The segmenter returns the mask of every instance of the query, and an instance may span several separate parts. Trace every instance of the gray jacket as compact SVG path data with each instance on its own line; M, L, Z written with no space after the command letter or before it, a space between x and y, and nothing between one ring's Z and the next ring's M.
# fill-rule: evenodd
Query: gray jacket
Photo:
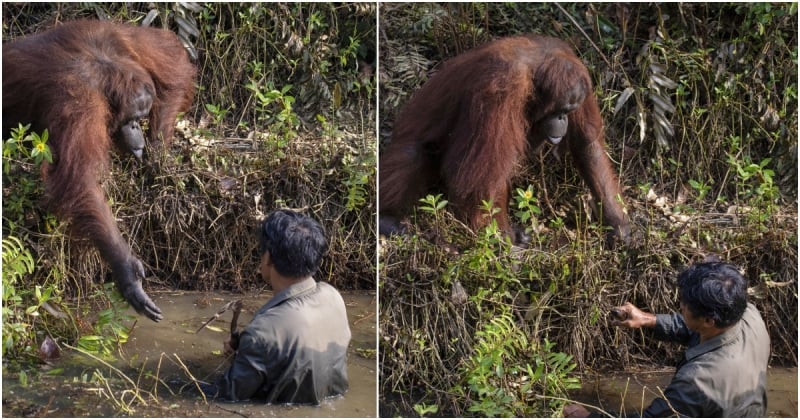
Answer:
M220 397L235 401L249 399L264 400L268 403L298 403L317 404L326 397L343 394L348 389L347 368L347 349L351 336L344 302L340 294L329 284L309 279L293 285L274 296L256 313L252 321L240 334L238 349L232 365L217 383Z
M767 404L767 367L770 350L770 340L764 322L755 306L749 303L740 321L724 333L700 344L699 335L690 331L679 314L657 315L657 323L654 332L656 338L688 345L684 358L679 364L672 381L664 391L665 399L657 397L643 413L642 417L668 417L677 415L692 417L765 417Z

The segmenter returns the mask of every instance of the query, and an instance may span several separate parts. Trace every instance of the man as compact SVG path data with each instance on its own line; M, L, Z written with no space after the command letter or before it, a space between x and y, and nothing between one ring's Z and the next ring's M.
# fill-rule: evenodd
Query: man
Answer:
M615 309L618 318L613 324L629 328L652 328L655 338L687 345L687 350L670 384L664 391L665 398L656 398L641 415L645 417L668 417L677 415L692 417L765 417L767 404L766 374L770 348L770 340L764 323L757 309L746 301L747 282L733 266L719 262L708 262L695 265L680 274L678 280L681 314L656 315L642 311L629 303ZM586 417L592 414L580 404L568 404L563 410L565 417Z
M262 254L260 269L262 278L271 283L275 295L255 314L252 321L239 335L238 344L227 339L224 344L226 355L235 352L234 363L216 383L216 396L234 401L247 399L264 400L268 403L318 404L323 398L343 394L348 388L346 365L347 349L351 337L344 301L338 292L327 283L315 281L311 276L318 270L321 260L328 248L322 227L313 219L291 211L280 210L272 213L263 221L259 234L260 249Z

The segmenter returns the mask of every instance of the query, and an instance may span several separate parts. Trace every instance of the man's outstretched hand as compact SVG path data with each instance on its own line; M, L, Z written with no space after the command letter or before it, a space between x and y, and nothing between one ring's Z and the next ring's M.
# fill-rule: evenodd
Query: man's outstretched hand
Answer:
M654 314L642 311L628 301L622 306L616 307L611 310L612 317L610 321L611 325L620 326L633 329L636 329L644 327L651 328L655 327L656 323L656 317Z

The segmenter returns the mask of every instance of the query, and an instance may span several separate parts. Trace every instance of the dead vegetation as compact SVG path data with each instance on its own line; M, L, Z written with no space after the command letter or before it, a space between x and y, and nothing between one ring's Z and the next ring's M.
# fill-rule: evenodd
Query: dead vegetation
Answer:
M331 248L316 277L341 289L375 290L376 139L375 134L375 4L280 4L276 3L160 4L134 3L96 4L3 4L4 41L73 19L110 19L135 25L150 19L150 25L195 33L188 40L197 54L198 78L194 106L181 120L174 140L167 150L150 150L143 161L116 154L104 186L122 233L146 267L145 289L230 290L239 293L255 293L267 287L258 274L257 241L253 231L261 218L274 209L289 208L303 211L323 223ZM19 236L35 258L36 271L16 287L24 304L38 284L65 294L63 304L78 309L68 325L44 318L66 340L89 330L95 313L85 300L98 297L98 285L110 281L109 271L89 243L68 236L68 224L58 221L41 209L38 168L30 163L14 162L22 170L11 184L4 175L3 235ZM26 341L36 339L28 327L16 343L24 350ZM18 319L28 324L30 315L21 312Z
M562 37L572 43L592 72L603 113L609 153L620 175L626 208L632 220L633 245L612 250L603 247L604 231L592 214L589 192L563 152L546 148L533 156L513 184L523 190L531 185L539 212L527 225L535 239L528 250L514 252L489 232L470 232L446 213L417 210L415 236L380 241L380 390L382 415L561 415L557 407L536 405L566 394L550 387L563 379L541 378L525 389L532 376L519 376L512 368L530 363L548 341L556 343L550 351L570 354L578 370L625 370L671 366L681 354L679 347L655 342L639 332L622 331L607 324L608 309L627 301L656 313L676 310L676 279L678 271L713 254L740 267L750 281L750 296L767 322L772 342L772 364L794 366L797 362L797 65L797 6L570 4L442 4L384 5L381 9L381 62L391 63L381 67L381 143L391 141L391 122L408 97L435 71L439 62L475 45L500 36L532 32ZM510 311L528 341L527 348L506 346L501 360L480 353L483 361L499 370L491 374L466 369L488 342L486 332L497 332L492 320ZM454 243L459 253L450 252L442 243ZM468 299L457 297L462 286Z

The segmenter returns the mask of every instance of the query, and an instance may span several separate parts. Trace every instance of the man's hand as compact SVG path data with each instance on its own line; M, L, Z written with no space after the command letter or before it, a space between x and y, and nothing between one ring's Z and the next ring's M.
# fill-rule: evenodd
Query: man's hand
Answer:
M563 409L563 413L564 417L571 418L582 418L589 417L590 411L580 404L574 403L565 405Z
M623 306L612 308L612 314L611 325L620 326L635 329L644 327L651 328L655 327L656 323L656 317L654 314L642 311L628 301Z
M237 351L236 350L232 345L230 336L228 336L223 342L224 351L223 352L225 356L229 356L235 353Z

